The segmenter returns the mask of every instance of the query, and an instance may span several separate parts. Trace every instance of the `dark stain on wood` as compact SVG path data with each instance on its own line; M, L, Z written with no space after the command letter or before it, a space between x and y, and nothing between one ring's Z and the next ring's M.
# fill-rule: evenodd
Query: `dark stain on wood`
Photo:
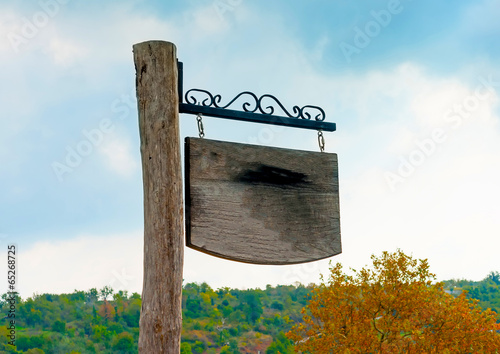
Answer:
M292 186L297 187L307 185L310 183L307 179L307 174L292 171L287 169L261 164L254 169L247 169L236 181L252 184L266 184L284 188Z

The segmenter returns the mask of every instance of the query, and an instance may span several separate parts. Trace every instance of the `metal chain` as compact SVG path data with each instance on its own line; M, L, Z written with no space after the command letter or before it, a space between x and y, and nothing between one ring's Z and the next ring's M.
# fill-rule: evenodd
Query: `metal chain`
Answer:
M319 147L321 152L324 152L325 146L325 142L322 130L319 130L318 133L318 141Z
M199 133L199 137L202 138L205 136L203 124L202 119L202 115L200 112L197 116L197 122Z

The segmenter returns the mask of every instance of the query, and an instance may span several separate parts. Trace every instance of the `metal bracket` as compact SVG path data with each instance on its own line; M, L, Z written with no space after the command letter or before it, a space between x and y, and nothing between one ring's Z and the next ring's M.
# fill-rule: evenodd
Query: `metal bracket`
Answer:
M307 129L319 130L332 132L336 130L336 123L324 122L326 115L323 109L317 106L307 105L301 107L297 106L293 106L293 114L289 113L277 98L269 94L265 94L259 97L250 91L241 92L226 105L220 105L222 98L221 94L213 95L208 91L200 89L189 89L184 96L183 89L183 63L178 61L178 81L179 103L179 112L183 113L216 117L244 121L277 125ZM232 104L244 96L242 107L243 111L228 109ZM275 107L272 105L277 105L286 116L274 115ZM194 95L202 95L203 99L197 99ZM264 105L264 100L271 103Z

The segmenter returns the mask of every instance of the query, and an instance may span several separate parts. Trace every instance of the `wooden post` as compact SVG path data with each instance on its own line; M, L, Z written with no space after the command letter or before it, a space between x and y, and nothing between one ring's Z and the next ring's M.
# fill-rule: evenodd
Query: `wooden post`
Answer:
M140 320L139 353L180 353L182 318L181 306L182 302L183 248L183 200L179 129L178 73L177 69L176 48L174 44L162 41L149 41L133 45L136 74L136 84L139 118L144 194L144 277Z

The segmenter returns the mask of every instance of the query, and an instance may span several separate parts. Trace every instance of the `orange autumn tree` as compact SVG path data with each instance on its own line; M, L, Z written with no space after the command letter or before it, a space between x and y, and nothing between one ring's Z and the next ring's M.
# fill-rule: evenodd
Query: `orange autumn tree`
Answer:
M103 303L99 308L99 315L103 318L107 319L108 320L113 320L115 316L115 308L105 299Z
M287 336L296 343L296 349L306 353L500 353L500 324L496 323L495 313L489 309L484 311L477 306L477 301L467 299L464 293L456 298L444 292L443 283L434 283L435 275L430 272L427 260L416 260L399 250L394 253L385 252L378 258L372 255L373 267L364 268L359 271L352 270L353 276L344 273L339 263L330 268L330 274L327 282L313 288L311 298L303 312L303 322L294 326Z

